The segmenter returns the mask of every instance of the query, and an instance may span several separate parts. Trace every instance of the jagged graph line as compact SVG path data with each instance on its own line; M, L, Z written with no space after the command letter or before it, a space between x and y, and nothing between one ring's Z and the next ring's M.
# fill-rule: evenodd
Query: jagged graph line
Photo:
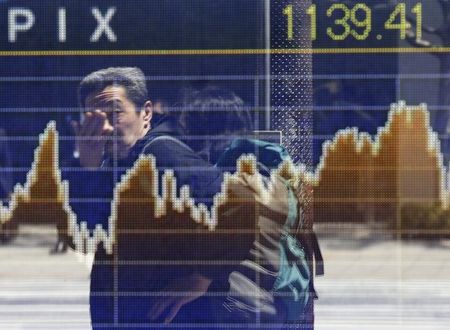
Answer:
M282 164L272 175L268 187L260 181L258 198L263 202L267 201L274 192L273 187L279 175L300 181L314 189L314 198L316 202L324 204L330 202L347 204L352 201L356 203L387 201L392 194L393 199L437 201L448 207L449 188L446 186L447 172L444 166L438 136L432 130L426 104L410 107L400 102L392 105L385 127L380 128L374 139L365 133L359 133L356 128L348 128L339 131L333 140L325 142L320 162L314 172L306 172L306 166L301 165L295 166L291 163ZM257 174L255 157L246 154L239 160L236 174L225 174L220 192L213 197L213 204L210 208L191 197L189 186L183 186L178 190L176 179L173 170L165 170L160 183L158 177L158 173L153 156L141 156L130 170L126 172L114 189L107 229L98 224L94 230L89 230L85 219L79 219L69 204L69 183L62 180L58 162L58 135L55 124L51 122L43 134L39 137L40 142L35 151L34 160L24 185L16 184L9 205L0 205L0 216L1 224L6 224L22 212L31 217L37 209L32 205L33 200L44 200L50 200L61 209L67 223L67 233L72 239L77 251L94 252L101 241L107 253L112 253L117 233L119 208L122 201L126 202L125 192L137 187L146 193L144 198L154 203L153 215L149 214L149 218L162 218L169 212L189 212L190 219L210 231L215 230L219 222L218 209L227 203L229 186L237 182L242 174ZM359 175L365 179L369 170L373 172L378 168L384 178L387 168L398 166L397 171L410 171L414 177L396 175L397 181L384 183L363 181L365 191L392 184L391 195L381 190L361 197L357 187L351 196L330 196L329 191L336 182L327 178L330 174L336 177L341 174L339 166L350 171L361 166ZM413 185L414 181L424 182L423 186ZM158 194L160 184L162 185L162 195ZM411 163L405 164L399 161L404 159ZM362 162L355 165L355 161Z
M52 202L61 208L67 219L67 235L71 237L77 251L92 253L96 251L98 244L102 243L107 253L112 253L114 244L117 236L116 230L118 226L117 221L120 203L127 200L121 194L128 190L132 184L138 185L148 193L145 198L140 197L131 199L140 201L144 200L148 201L153 200L155 206L153 215L149 214L149 218L159 219L171 211L182 213L189 209L191 219L211 231L217 227L218 221L217 209L225 204L228 198L226 193L230 184L237 180L242 173L257 175L255 158L251 155L244 155L238 161L238 165L236 174L225 173L220 192L213 197L213 204L210 209L204 203L196 203L194 198L190 197L190 188L186 185L178 189L175 175L173 170L164 170L161 181L162 189L162 195L158 194L159 188L158 171L155 165L155 158L151 155L140 156L132 168L123 175L120 182L115 186L111 206L111 211L108 221L108 228L106 229L98 223L94 230L89 230L86 219L79 219L69 204L69 183L61 178L61 174L58 164L58 136L55 123L50 121L44 133L40 135L39 144L35 151L32 167L27 176L25 185L17 184L14 188L11 200L8 206L0 206L0 213L1 225L9 222L15 217L15 213L22 208L29 216L33 216L32 204L47 203ZM259 184L261 192L258 198L262 201L266 196L271 194L272 184L266 187L261 180ZM277 174L273 172L271 178L271 182L277 181ZM136 184L136 177L141 180ZM171 210L167 210L170 205Z

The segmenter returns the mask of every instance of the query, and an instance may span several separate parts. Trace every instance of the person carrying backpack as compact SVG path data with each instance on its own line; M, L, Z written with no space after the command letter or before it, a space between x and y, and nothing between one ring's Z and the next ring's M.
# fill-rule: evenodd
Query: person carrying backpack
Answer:
M314 329L313 302L316 296L313 285L312 262L314 256L321 262L320 249L311 247L310 230L305 226L303 211L299 201L302 186L285 149L279 145L254 139L251 133L251 116L245 108L242 100L232 92L213 87L208 87L195 93L188 99L180 119L188 133L186 143L199 155L225 172L233 173L226 184L227 203L217 209L218 222L213 232L203 235L203 240L197 240L196 251L202 251L200 258L204 261L203 274L211 274L212 282L205 296L212 313L210 322L222 323L255 324L270 323L273 329L295 325L305 329ZM161 299L152 312L157 314L175 302ZM226 251L213 248L222 245L227 247ZM318 273L323 273L318 266Z

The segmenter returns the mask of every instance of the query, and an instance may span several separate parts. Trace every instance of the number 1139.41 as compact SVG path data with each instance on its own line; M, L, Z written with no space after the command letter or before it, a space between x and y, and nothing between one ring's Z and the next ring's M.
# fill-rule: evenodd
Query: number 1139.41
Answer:
M372 31L372 9L364 3L357 3L352 7L342 3L335 3L326 9L326 16L333 20L330 25L327 21L326 32L328 37L335 41L343 41L350 37L359 40L366 40L370 35ZM415 25L414 28L407 18L407 7L405 3L400 3L395 6L385 21L383 31L379 31L377 35L378 40L382 38L382 32L386 30L398 30L400 39L405 39L407 34L407 30L414 30L416 40L422 40L422 23L423 19L422 12L422 3L418 2L410 11L414 16ZM295 20L294 6L290 4L283 8L283 15L285 15L286 27L286 40L294 40L295 34L294 26ZM310 31L310 37L312 41L317 40L317 6L314 4L307 8L306 12L310 19L311 24Z

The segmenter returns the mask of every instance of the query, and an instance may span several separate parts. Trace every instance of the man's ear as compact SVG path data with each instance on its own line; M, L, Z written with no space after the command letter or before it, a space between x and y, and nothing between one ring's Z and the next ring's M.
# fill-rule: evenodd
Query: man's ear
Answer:
M143 118L146 123L150 124L150 122L152 118L153 109L152 102L150 101L146 101L143 106L142 112L143 110L144 112L144 116Z

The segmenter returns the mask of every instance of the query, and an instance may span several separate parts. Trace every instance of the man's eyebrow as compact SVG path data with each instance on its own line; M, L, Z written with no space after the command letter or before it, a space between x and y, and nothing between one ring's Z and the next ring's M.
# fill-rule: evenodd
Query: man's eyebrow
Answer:
M121 103L121 104L123 103L121 99L119 98L112 98L114 99L106 100L105 102L106 104L110 104Z

